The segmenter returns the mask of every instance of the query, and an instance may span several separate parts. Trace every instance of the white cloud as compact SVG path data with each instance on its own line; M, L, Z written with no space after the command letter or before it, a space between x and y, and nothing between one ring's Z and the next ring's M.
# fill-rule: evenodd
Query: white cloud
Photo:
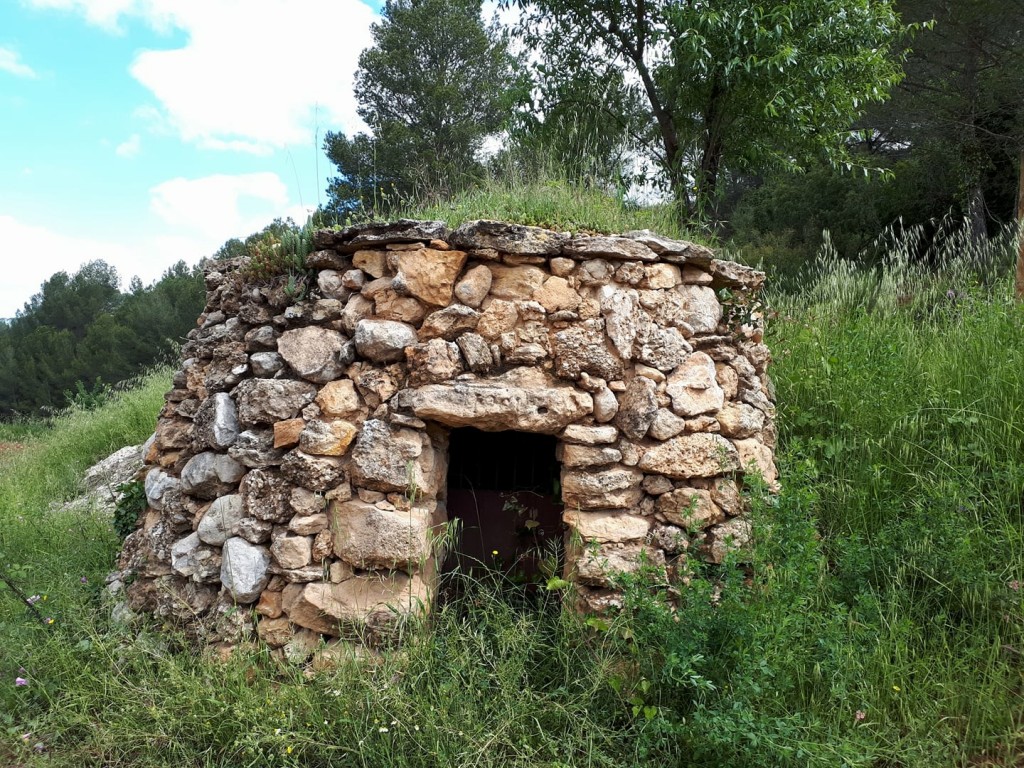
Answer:
M240 0L28 0L37 7L72 10L85 16L88 22L116 32L123 17L137 17L155 29L177 28L188 35L184 48L142 51L130 67L131 74L155 95L162 114L183 139L210 148L253 152L294 144L312 143L315 129L363 130L352 88L360 52L373 43L369 28L376 16L369 6L358 0L263 0L257 3Z
M118 157L127 158L135 157L139 152L141 148L141 139L140 135L136 133L131 135L127 140L118 145L115 149L115 153Z
M195 179L175 178L157 185L150 190L151 197L150 208L160 219L178 230L202 236L217 247L225 240L257 230L273 217L285 215L290 205L287 187L277 174L268 172L238 175L218 174Z
M18 53L8 48L0 47L0 70L19 77L33 78L37 77L37 73L29 66L20 61L20 58Z

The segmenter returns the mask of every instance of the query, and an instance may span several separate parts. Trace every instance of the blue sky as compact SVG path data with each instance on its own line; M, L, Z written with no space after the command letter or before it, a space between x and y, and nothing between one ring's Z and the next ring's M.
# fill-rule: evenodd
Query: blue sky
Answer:
M333 168L319 149L325 130L365 130L357 115L351 83L360 52L372 42L370 31L380 4L348 0L0 0L0 264L0 317L12 317L51 274L100 258L116 267L125 286L134 274L149 283L180 258L191 264L217 249L226 239L256 231L277 215L304 219L305 211L317 204Z

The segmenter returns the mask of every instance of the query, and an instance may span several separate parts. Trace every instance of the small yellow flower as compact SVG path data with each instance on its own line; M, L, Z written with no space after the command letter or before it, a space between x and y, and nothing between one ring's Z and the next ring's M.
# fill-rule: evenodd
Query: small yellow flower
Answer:
M492 556L496 556L499 554L498 550L492 550Z
M899 686L895 685L893 685L892 688L895 692L900 692L901 690Z

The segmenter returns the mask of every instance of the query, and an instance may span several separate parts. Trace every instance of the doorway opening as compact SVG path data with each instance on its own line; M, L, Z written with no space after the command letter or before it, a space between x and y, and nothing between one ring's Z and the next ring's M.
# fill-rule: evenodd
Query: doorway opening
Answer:
M514 584L535 585L561 573L563 529L559 463L555 457L557 440L554 436L516 432L486 432L471 428L452 429L449 438L447 493L447 513L450 521L457 521L459 534L445 561L444 572L478 576L488 573L499 573Z

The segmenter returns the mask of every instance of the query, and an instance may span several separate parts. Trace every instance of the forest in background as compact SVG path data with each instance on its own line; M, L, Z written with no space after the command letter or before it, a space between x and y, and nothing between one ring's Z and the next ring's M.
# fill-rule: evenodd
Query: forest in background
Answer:
M1015 223L1024 150L1024 0L945 2L918 0L801 0L751 5L744 0L723 0L712 9L700 4L590 0L503 0L502 8L517 10L518 22L510 27L484 19L479 0L388 0L356 74L355 93L369 133L328 132L322 148L336 169L315 222L342 225L430 206L443 212L460 196L512 185L584 190L624 209L649 209L665 233L695 237L721 246L733 258L761 265L775 276L793 277L826 242L842 258L877 262L893 232L917 228L924 258L932 235L962 231L976 244ZM201 271L180 261L149 287L134 279L125 291L113 267L94 261L73 274L53 274L12 320L0 321L0 419L37 416L70 404L95 404L114 386L173 353L203 307ZM212 258L242 255L301 227L280 219L245 239L230 239ZM559 214L510 211L527 223L555 226L574 224Z

